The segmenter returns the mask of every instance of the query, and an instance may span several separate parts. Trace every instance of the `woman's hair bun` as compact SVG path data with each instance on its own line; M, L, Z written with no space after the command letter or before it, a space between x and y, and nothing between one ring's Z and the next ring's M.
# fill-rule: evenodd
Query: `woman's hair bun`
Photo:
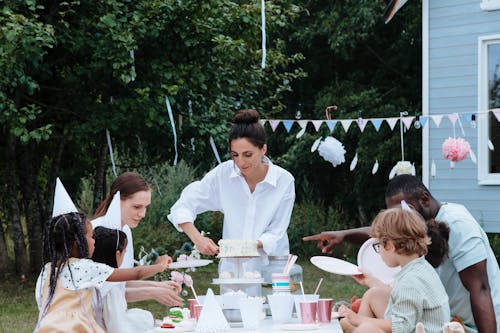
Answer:
M248 124L257 123L259 120L259 114L256 110L252 109L243 109L245 110L241 110L236 113L232 121L236 124Z

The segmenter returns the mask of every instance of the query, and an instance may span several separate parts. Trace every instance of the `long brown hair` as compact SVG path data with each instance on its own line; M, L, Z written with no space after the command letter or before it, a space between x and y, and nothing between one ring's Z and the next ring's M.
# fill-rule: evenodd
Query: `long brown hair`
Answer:
M93 217L94 219L101 216L105 215L111 202L114 195L119 191L121 200L124 200L131 196L137 192L142 191L151 191L151 188L146 181L140 174L133 172L125 172L117 177L111 185L110 191L106 197L96 210Z

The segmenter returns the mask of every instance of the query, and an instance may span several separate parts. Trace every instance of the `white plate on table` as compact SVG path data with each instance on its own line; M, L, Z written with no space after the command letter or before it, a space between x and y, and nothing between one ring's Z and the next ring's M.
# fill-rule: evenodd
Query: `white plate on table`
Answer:
M311 263L323 270L331 273L343 275L356 275L363 274L359 271L358 266L351 263L337 258L322 256L315 256L310 259Z
M377 239L374 238L370 238L362 245L358 253L357 258L357 262L359 267L365 270L386 284L389 284L393 282L395 274L400 271L400 267L390 267L385 264L381 257L379 253L374 250L373 245Z
M320 324L314 324L316 323L310 324L295 323L291 323L289 324L283 324L278 327L282 330L293 331L305 331L316 330L320 328Z
M213 262L212 260L204 259L192 259L194 260L177 261L170 264L169 265L168 269L176 269L189 268L205 266Z

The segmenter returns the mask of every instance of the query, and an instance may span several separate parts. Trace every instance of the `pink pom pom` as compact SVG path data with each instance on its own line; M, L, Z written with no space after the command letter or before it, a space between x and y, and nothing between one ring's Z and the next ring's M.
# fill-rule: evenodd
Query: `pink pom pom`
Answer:
M468 142L462 138L448 138L443 142L442 149L444 158L454 162L458 162L463 160L470 155L470 146Z

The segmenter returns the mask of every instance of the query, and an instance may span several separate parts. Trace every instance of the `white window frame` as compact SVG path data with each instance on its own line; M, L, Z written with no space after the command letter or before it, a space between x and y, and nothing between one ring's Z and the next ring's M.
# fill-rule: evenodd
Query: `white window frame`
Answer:
M478 181L479 185L500 185L500 173L489 173L489 149L487 144L489 139L489 125L488 121L489 117L489 112L484 112L489 109L488 102L488 84L487 80L488 74L487 70L488 64L488 57L487 46L493 44L500 44L500 34L478 37L478 107L479 113L477 118L478 130ZM500 147L495 147L499 149Z
M480 8L484 11L489 11L496 10L500 9L500 0L482 0L480 4Z

